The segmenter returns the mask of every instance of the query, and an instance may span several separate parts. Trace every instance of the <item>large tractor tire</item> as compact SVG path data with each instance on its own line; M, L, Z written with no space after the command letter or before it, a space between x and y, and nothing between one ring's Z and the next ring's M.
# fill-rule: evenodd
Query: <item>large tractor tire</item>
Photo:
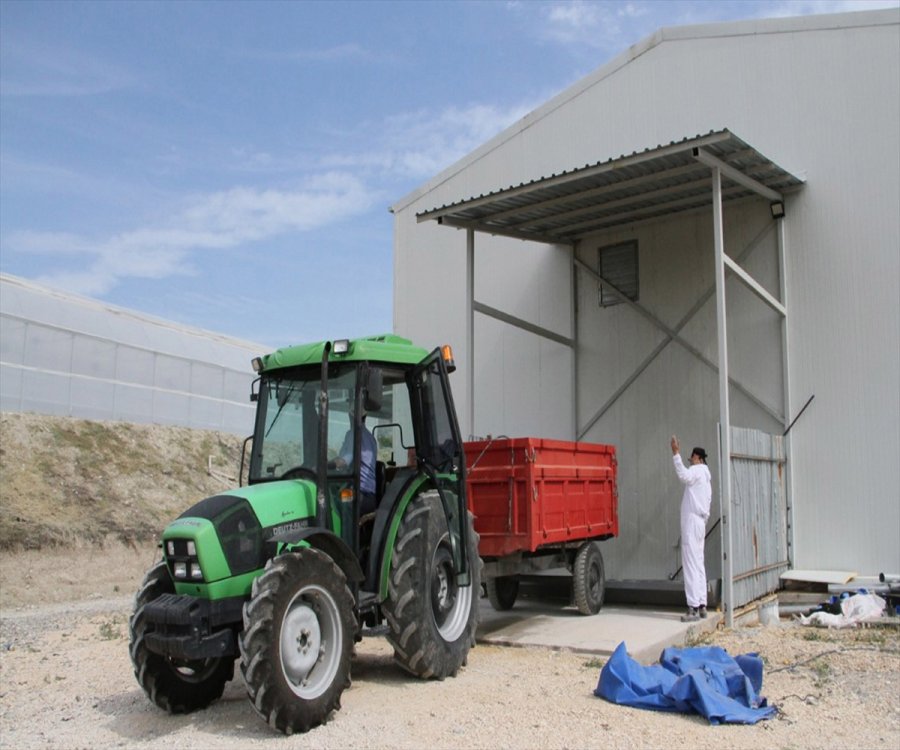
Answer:
M161 561L148 572L136 596L134 612L130 620L130 654L137 681L156 705L174 714L188 713L205 707L222 696L225 684L232 679L234 670L234 658L225 657L193 660L183 660L166 657L150 651L146 648L145 637L153 626L147 623L144 614L145 606L163 594L174 593L174 585L169 575L165 562Z
M478 537L474 530L472 513L467 514L470 585L463 587L457 585L449 533L441 501L437 492L431 491L415 497L407 507L401 521L391 559L389 579L389 597L382 607L389 626L388 639L395 651L395 661L404 669L417 677L442 679L456 675L460 667L465 665L470 648L474 645L477 622L477 595L480 591L481 561L477 553Z
M244 630L240 638L241 670L253 707L270 726L285 733L304 732L327 721L333 711L339 710L341 694L350 684L350 661L356 625L353 597L343 572L330 557L315 548L304 548L280 555L268 562L264 573L254 581L251 598L244 606L243 620Z
M573 591L575 603L579 611L585 615L597 614L602 606L605 593L605 575L600 543L596 541L591 541L583 544L579 549L573 565Z
M488 598L493 608L498 611L507 611L513 608L518 595L519 587L519 580L518 576L501 576L487 579L486 584L486 589Z

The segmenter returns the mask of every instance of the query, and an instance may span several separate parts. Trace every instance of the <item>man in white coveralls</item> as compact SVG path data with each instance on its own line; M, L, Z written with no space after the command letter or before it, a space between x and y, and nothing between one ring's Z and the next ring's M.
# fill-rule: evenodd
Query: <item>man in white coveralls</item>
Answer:
M704 547L706 526L710 511L712 493L710 472L706 463L707 454L703 448L695 447L690 455L690 466L686 468L679 453L679 442L676 436L672 436L671 441L674 468L679 479L685 486L682 498L680 516L683 577L688 609L681 621L693 621L707 617L707 582L704 558Z

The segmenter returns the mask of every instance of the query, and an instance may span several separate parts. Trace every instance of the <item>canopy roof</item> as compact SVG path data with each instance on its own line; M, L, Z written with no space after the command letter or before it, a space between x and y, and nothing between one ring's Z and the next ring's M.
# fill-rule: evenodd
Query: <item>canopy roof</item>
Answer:
M440 223L495 234L543 242L568 244L585 235L614 227L709 206L711 201L710 166L719 166L726 181L722 193L723 201L732 201L756 194L780 201L782 193L800 187L804 181L780 167L727 129L723 129L557 174L450 204L417 214L417 221L436 220Z

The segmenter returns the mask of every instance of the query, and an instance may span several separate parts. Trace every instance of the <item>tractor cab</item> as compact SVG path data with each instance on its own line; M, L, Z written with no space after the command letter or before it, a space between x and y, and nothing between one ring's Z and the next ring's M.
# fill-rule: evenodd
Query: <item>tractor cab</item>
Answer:
M465 535L464 464L462 448L446 374L455 368L449 346L429 354L397 336L383 336L376 339L313 345L323 358L315 363L293 364L294 360L308 361L311 353L282 350L256 363L261 373L252 397L258 403L247 477L248 485L289 480L303 480L324 503L324 513L315 519L316 526L333 531L353 551L366 575L367 590L377 586L377 550L370 547L377 520L379 533L409 481L424 474L444 498L444 507L456 540ZM457 543L458 564L465 570L466 562ZM384 347L404 348L402 359ZM289 364L279 367L278 355Z

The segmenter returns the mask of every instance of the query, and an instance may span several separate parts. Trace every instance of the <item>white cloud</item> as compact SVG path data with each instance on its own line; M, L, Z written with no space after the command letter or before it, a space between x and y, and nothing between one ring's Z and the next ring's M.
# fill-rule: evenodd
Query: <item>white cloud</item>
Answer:
M667 2L634 0L629 2L591 2L587 0L563 0L559 2L524 7L527 11L534 7L539 20L534 32L538 37L562 46L570 51L589 50L595 55L597 51L611 54L622 50L631 43L663 26L702 23L741 18L763 18L835 13L898 7L900 0L757 0L741 3L700 2Z
M279 50L244 50L239 52L243 57L259 60L287 63L320 62L324 63L350 61L372 61L387 60L391 58L390 52L381 51L374 52L370 49L354 42L349 42L326 47Z
M409 181L430 178L528 113L535 105L526 103L506 107L478 104L434 110L426 109L396 115L367 129L378 136L374 148L356 153L323 155L316 166L319 171L294 190L240 186L209 194L187 197L168 220L103 237L69 233L18 231L4 237L4 250L47 260L45 267L51 269L37 279L40 283L91 296L103 296L125 278L156 279L193 273L194 266L205 262L202 257L288 233L314 230L361 214L409 189ZM311 165L261 152L237 149L234 154L248 158L264 171L272 163L290 162L298 172Z
M339 153L323 156L322 165L334 168L338 167L377 173L394 181L423 180L433 176L520 119L537 106L538 101L503 107L477 103L461 107L451 106L440 110L426 109L394 115L388 118L377 128L370 128L371 132L377 134L380 142L374 148L356 153Z
M622 30L619 19L624 17L630 19L644 14L641 8L633 4L589 3L582 0L572 0L567 2L543 6L544 19L541 25L540 35L552 41L565 45L579 45L594 49L607 48L613 45L621 46Z
M79 270L59 269L37 278L40 283L87 295L103 295L125 278L159 279L191 272L192 262L202 254L230 248L286 233L312 230L369 210L376 196L352 175L329 173L312 178L300 189L292 191L241 187L192 199L172 221L162 226L141 227L106 238L99 239L63 233L19 232L8 237L8 245L13 252L62 258L71 266L77 263Z
M372 55L363 47L355 43L345 43L326 48L297 50L285 53L284 59L316 61L324 62L351 59L369 59Z
M755 16L761 18L768 18L797 16L815 14L827 14L893 8L900 7L900 0L781 0L777 2L771 2L761 3Z
M128 71L82 51L43 43L7 34L3 38L3 63L0 69L0 93L10 96L82 96L102 94L129 87L135 84L136 78Z

